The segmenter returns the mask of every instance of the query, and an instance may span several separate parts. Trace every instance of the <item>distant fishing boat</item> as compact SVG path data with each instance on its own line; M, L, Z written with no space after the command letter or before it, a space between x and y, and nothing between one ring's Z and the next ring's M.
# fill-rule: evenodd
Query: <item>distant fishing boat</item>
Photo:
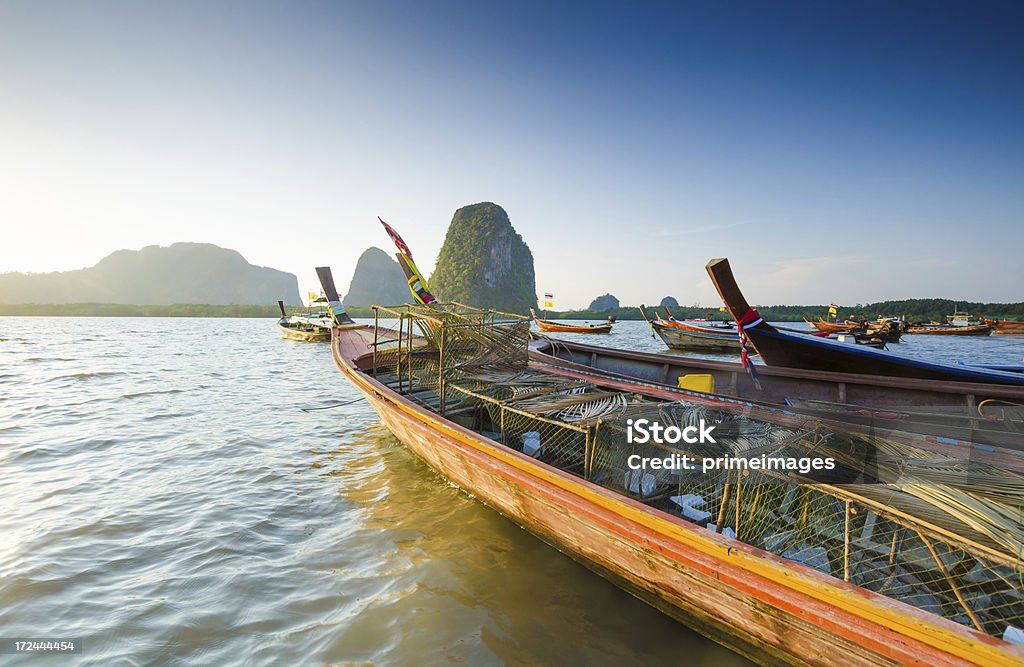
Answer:
M838 333L827 335L827 339L835 340L841 343L853 343L879 349L885 349L888 341L876 335L856 333Z
M756 311L750 307L736 283L727 259L713 259L706 268L725 305L766 364L795 368L898 377L1014 385L1024 385L1024 378L1020 374L906 358L889 352L781 331L763 321Z
M953 314L946 317L946 323L932 322L925 324L910 325L907 329L908 333L920 335L978 336L989 336L994 329L981 318L976 318L967 312L955 310Z
M697 351L702 350L725 351L739 352L740 348L738 336L733 328L724 330L720 327L700 326L675 319L669 320L663 319L657 316L649 316L644 305L640 305L640 311L643 318L668 347L673 349Z
M955 310L955 312L951 315L947 316L947 325L957 327L972 327L985 324L981 318L972 316L969 312Z
M1001 335L1019 335L1024 336L1024 321L1005 320L999 320L985 319L979 313L979 316L985 325L992 327L994 334Z
M548 333L552 332L567 333L590 334L606 334L611 333L613 324L611 321L599 324L570 325L553 322L539 318L531 307L530 313L538 328L542 332Z
M325 342L330 340L333 323L328 312L323 312L312 314L299 314L287 315L283 301L278 300L281 317L277 323L286 338L294 340L309 342Z
M863 323L847 320L843 322L839 322L838 317L839 306L833 302L828 309L828 318L826 319L819 317L815 320L808 320L805 316L804 321L813 328L821 332L836 333L865 333L865 327Z
M902 335L907 329L907 324L905 320L901 318L888 318L880 317L876 321L866 323L864 335L870 338L876 338L888 343L897 343L901 341Z
M907 329L907 333L918 335L968 336L990 336L994 328L984 325L963 326L943 325L912 325Z
M700 327L708 329L729 331L735 333L735 327L732 322L703 318L690 318L678 319L673 315L668 306L663 306L664 318L667 322L678 323L685 325Z
M803 319L807 324L819 331L831 333L850 333L864 329L860 323L847 321L843 322L834 322L825 320L820 317L816 320Z

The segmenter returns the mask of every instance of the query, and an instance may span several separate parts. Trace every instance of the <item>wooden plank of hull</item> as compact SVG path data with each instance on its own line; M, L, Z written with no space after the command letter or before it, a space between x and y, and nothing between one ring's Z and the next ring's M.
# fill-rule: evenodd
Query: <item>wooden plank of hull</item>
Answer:
M691 524L557 470L430 413L355 369L364 365L368 339L355 331L336 335L332 351L339 369L367 398L387 427L407 446L444 477L545 540L667 613L756 661L767 664L952 665L967 662L1013 665L1024 659L1024 650L915 608L850 585Z
M653 328L667 346L674 349L719 350L730 350L738 353L740 349L738 338L734 335L711 333L695 332L685 329L660 325L656 323Z

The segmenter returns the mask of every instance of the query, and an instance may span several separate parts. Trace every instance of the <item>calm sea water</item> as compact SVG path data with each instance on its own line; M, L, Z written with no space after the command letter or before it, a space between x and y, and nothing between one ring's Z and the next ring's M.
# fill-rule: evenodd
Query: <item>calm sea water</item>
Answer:
M741 659L640 603L449 485L401 446L380 424L364 402L320 411L302 411L358 398L331 363L328 345L283 341L271 320L48 318L0 318L0 637L66 637L84 642L74 664L267 664L373 663L382 665L632 663L743 664ZM893 348L907 354L998 363L1020 363L1024 340L912 338ZM643 322L621 322L611 336L577 336L588 343L664 352ZM68 657L34 657L21 663L69 664ZM20 662L8 654L0 663Z
M0 637L76 638L84 644L78 657L0 656L0 664L444 664L744 664L741 659L632 598L443 481L397 442L379 423L364 402L322 411L302 412L358 397L334 369L327 345L283 341L272 320L74 318L0 318ZM626 323L604 342L625 345L646 340L642 323Z

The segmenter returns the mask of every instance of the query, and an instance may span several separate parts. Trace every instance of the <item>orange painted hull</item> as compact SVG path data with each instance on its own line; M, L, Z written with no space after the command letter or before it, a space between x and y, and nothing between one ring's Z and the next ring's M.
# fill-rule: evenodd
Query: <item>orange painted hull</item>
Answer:
M829 322L819 319L816 321L805 320L805 322L819 331L834 333L849 333L860 329L860 325L853 323L847 323Z
M578 333L589 334L604 334L611 333L612 324L592 325L584 325L582 326L559 324L535 318L539 331L544 332Z
M993 322L994 334L1009 335L1024 335L1024 322L1003 320Z
M512 450L425 410L362 371L370 365L372 335L365 330L335 331L332 347L335 363L349 382L364 394L385 425L408 447L442 476L549 543L640 598L718 642L763 664L832 665L957 665L964 664L1019 665L1024 659L1024 650L920 610L848 584L702 528L585 481Z

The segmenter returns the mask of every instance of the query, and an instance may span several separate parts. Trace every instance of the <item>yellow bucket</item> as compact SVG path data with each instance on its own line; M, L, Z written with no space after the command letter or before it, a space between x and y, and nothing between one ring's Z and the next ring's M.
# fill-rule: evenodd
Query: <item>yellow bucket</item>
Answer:
M687 374L678 378L678 388L693 391L705 393L714 393L714 376L710 374Z

